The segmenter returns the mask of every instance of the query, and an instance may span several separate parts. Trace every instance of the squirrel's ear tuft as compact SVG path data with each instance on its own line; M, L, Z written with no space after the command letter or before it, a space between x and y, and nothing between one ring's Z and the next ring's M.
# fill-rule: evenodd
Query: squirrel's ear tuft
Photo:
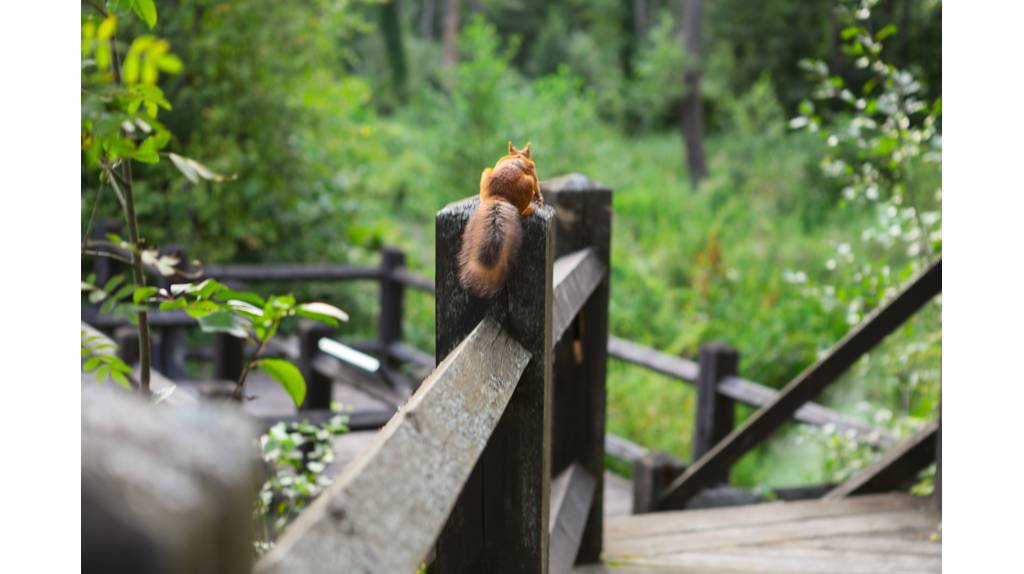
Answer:
M517 154L518 152L510 139L508 142L508 154L511 155Z
M531 150L531 143L527 142L526 146L519 152L527 158L530 158Z

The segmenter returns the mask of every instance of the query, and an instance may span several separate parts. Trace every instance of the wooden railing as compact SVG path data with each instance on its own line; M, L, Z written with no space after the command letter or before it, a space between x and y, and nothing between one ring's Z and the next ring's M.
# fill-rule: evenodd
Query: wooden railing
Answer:
M833 347L828 354L806 369L792 381L770 402L757 411L738 428L730 429L732 422L711 417L713 429L703 444L705 449L685 471L672 482L658 498L657 507L663 510L681 508L702 489L722 480L733 463L764 440L854 364L941 292L941 258L912 281L891 301L877 309ZM934 460L934 442L939 431L936 423L898 446L880 463L833 492L832 496L870 492L869 485L889 486L892 481L883 479L887 475L897 475L903 480ZM705 381L705 386L716 386L715 381ZM709 404L702 407L718 409L718 405ZM899 464L898 472L894 472L894 464ZM720 353L716 361L722 361Z
M445 358L366 449L287 531L257 568L258 572L382 571L409 572L430 560L432 572L568 572L574 563L598 561L601 548L608 279L611 192L577 175L544 183L548 206L524 220L523 239L515 271L493 299L474 298L459 285L455 268L463 230L478 200L471 199L448 206L437 215L437 349Z

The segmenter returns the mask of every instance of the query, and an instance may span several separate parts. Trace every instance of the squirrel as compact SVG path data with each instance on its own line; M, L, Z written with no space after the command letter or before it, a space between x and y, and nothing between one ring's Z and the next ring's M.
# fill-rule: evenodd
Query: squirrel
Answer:
M480 203L470 217L464 232L459 257L459 279L461 285L475 295L481 297L490 297L502 287L509 270L516 258L522 237L522 224L520 219L528 216L544 205L534 164L531 158L530 143L520 151L509 141L508 154L500 158L493 167L484 169L480 181Z

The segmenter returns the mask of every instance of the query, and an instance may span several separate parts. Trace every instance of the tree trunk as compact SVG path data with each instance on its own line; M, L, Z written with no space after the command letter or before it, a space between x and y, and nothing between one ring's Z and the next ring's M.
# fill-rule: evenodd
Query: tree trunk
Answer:
M404 103L406 94L406 82L407 70L398 4L400 0L391 0L380 5L380 27L384 37L387 54L391 70L392 86L399 101Z
M682 36L686 57L684 82L686 91L683 99L681 113L681 127L686 149L686 157L691 183L695 185L708 176L703 141L703 110L700 87L702 62L702 36L703 0L681 0L683 9Z
M429 39L433 39L434 35L435 0L423 0L422 4L422 8L420 16L420 35L425 38Z
M444 63L446 68L454 68L458 61L458 48L457 44L459 20L459 0L446 0L446 8L444 32Z

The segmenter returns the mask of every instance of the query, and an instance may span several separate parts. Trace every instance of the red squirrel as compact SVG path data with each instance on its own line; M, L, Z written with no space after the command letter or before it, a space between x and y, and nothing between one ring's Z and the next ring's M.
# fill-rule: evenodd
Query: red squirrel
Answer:
M536 208L544 206L529 143L521 150L517 150L510 141L508 145L508 154L500 158L493 168L486 168L481 175L480 188L480 203L470 217L464 232L459 258L459 277L461 285L476 296L490 297L503 285L510 267L515 260L522 238L522 224L520 219L533 213Z

